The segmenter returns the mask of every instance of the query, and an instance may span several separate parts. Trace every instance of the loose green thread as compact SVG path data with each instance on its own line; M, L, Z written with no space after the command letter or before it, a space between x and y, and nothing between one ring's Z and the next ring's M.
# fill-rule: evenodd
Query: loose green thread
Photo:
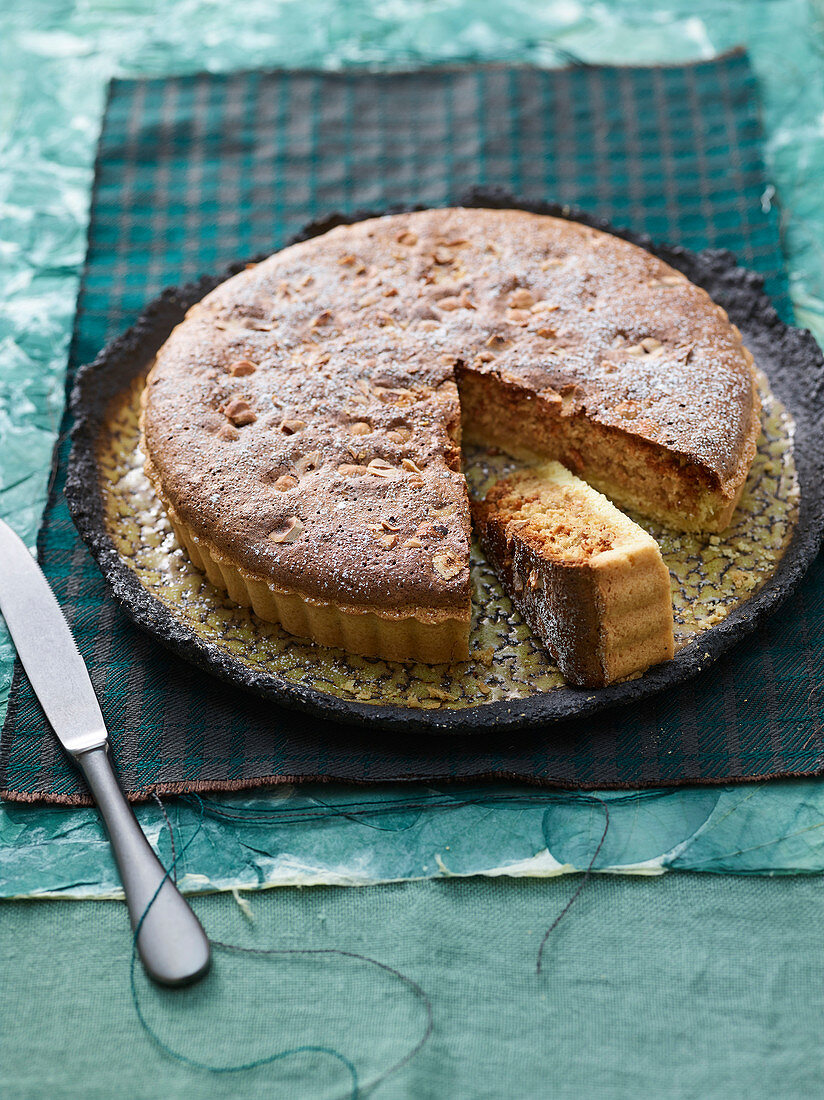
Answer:
M206 816L223 821L232 821L254 826L280 825L338 817L350 820L365 827L380 828L369 823L365 818L385 816L404 811L418 811L432 809L462 809L466 807L496 805L525 806L545 804L558 800L557 794L525 792L496 794L484 791L475 796L467 797L448 795L436 788L430 788L432 795L428 797L400 797L392 799L366 799L340 805L323 801L316 795L311 796L312 805L276 810L254 807L227 807L195 795ZM641 790L621 795L618 801L646 802L660 797L659 790ZM582 801L595 800L602 804L598 796L565 792L564 799ZM184 804L189 796L182 796Z
M295 820L306 821L331 816L339 816L363 826L381 831L402 831L413 826L404 826L399 829L385 829L366 820L368 816L383 815L401 811L421 811L434 808L457 809L480 804L539 804L555 801L555 795L519 793L495 795L485 794L480 798L455 798L439 799L401 798L389 803L378 800L368 800L342 807L327 803L315 796L311 799L321 810L310 807L276 813L269 811L237 810L233 813L213 803L207 806L196 796L202 812L219 819L240 820L248 824L284 824ZM580 793L574 796L566 796L582 802L596 803L603 808L605 819L603 833L580 882L560 913L543 935L536 958L536 974L541 975L544 954L547 941L566 915L588 882L608 833L610 817L607 803L596 795ZM654 792L633 792L633 797L640 801L656 796Z
M579 884L559 914L545 932L539 946L536 962L536 975L541 976L545 946L550 936L558 926L569 911L589 880L596 861L601 851L606 839L609 827L609 809L606 802L594 795L579 795L580 800L599 803L604 811L605 818L603 831L598 844Z
M246 1062L223 1066L195 1059L176 1050L167 1043L147 1020L141 1006L136 982L137 940L144 921L164 884L176 870L177 864L202 829L205 808L201 799L194 795L200 810L196 828L179 852L175 852L174 838L171 823L161 803L161 808L172 844L173 860L134 928L130 966L130 987L133 1006L141 1026L155 1044L169 1056L189 1067L216 1074L239 1073L277 1062L302 1053L324 1054L337 1061L347 1069L351 1080L350 1099L357 1100L362 1092L356 1067L347 1057L332 1047L321 1045L303 1045L286 1049ZM417 1043L399 1060L368 1083L366 1087L372 1088L400 1069L414 1058L430 1038L435 1023L431 1001L420 985L397 969L363 954L334 948L285 948L279 949L249 948L210 939L211 946L232 953L266 956L301 955L335 955L368 963L377 967L401 981L416 997L423 1006L426 1014L426 1025Z
M137 940L144 920L167 878L176 872L177 864L202 829L204 816L209 811L214 817L247 815L228 815L213 807L207 808L198 794L192 794L186 801L194 800L200 810L195 830L180 850L176 853L172 826L161 801L157 797L171 841L173 860L139 920L134 931L130 967L130 983L132 1000L136 1014L143 1028L155 1044L167 1054L182 1064L211 1073L221 1074L247 1071L303 1053L325 1054L339 1062L347 1069L351 1079L350 1098L357 1100L362 1092L356 1067L349 1059L334 1048L321 1045L303 1045L286 1049L254 1060L227 1066L216 1065L192 1058L173 1049L149 1023L141 1008L136 982ZM370 963L404 983L422 1004L426 1014L426 1025L420 1038L407 1054L370 1082L367 1087L372 1088L400 1069L414 1058L430 1038L435 1023L431 1001L420 985L397 969L363 954L334 948L249 948L210 939L211 946L227 952L262 956L309 955L334 955ZM604 827L599 841L579 884L561 911L543 935L537 954L536 973L541 975L546 945L550 937L570 910L589 880L608 833L610 820L608 804L597 796L580 794L579 800L597 803L604 810ZM317 800L327 813L338 814L364 825L361 814L388 812L388 806L368 803L343 809ZM500 796L495 802L546 801L546 796L528 794L524 796ZM422 809L429 803L403 800L405 809ZM457 807L475 803L473 798L448 803Z

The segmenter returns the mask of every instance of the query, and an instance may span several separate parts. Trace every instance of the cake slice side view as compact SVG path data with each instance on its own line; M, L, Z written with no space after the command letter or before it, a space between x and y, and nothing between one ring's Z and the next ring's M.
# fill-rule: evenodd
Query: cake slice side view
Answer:
M483 549L509 595L528 624L554 658L566 680L579 686L600 687L625 679L674 657L673 619L669 573L654 539L605 498L555 461L541 466L518 472L493 484L483 502L473 503L473 514Z

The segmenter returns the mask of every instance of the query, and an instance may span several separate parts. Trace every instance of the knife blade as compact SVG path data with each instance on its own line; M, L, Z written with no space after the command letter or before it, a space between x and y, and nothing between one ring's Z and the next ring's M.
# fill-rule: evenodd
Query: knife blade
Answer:
M24 669L57 738L81 768L103 818L122 880L138 951L149 976L165 985L185 985L205 975L210 963L210 945L202 927L151 848L121 790L109 758L107 728L85 664L57 600L47 580L24 543L8 525L0 519L0 608Z
M57 737L70 754L105 745L108 735L98 701L84 663L58 603L42 572L23 542L7 524L0 520L0 608L30 682Z

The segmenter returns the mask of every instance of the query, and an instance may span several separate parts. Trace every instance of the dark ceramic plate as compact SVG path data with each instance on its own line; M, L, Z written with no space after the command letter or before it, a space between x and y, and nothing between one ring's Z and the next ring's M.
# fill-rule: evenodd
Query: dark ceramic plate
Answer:
M773 393L787 408L795 421L794 459L800 494L799 511L789 546L768 581L726 617L679 651L673 661L650 670L639 679L601 689L580 689L564 686L519 698L487 702L479 693L476 705L427 709L392 702L375 704L344 697L246 663L222 645L204 639L142 584L135 572L117 552L106 526L97 445L110 403L138 377L187 309L223 280L243 267L240 263L222 274L166 291L146 308L134 326L102 351L95 361L80 370L71 400L75 421L66 490L69 506L82 538L89 546L116 601L137 625L198 667L260 695L331 719L398 729L464 733L494 729L534 728L551 721L586 715L613 706L635 702L689 680L746 637L792 592L818 551L824 524L824 357L809 332L783 325L762 289L761 277L737 266L731 253L711 250L696 253L677 247L655 245L648 239L566 207L520 202L501 194L475 193L463 205L513 207L569 218L615 234L655 253L704 289L727 311L768 379ZM319 235L336 225L375 215L372 211L350 216L333 216L308 228L298 239Z

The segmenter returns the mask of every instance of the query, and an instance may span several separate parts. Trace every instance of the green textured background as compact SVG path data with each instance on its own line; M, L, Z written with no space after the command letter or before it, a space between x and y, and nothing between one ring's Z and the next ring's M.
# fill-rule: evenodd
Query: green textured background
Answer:
M820 878L772 879L682 874L655 881L610 877L589 883L551 941L540 979L534 969L540 935L573 892L574 882L424 882L357 890L322 888L268 892L250 898L250 920L227 897L197 898L196 909L211 936L247 946L348 950L389 963L417 982L432 1006L433 1034L418 1055L370 1094L382 1100L634 1100L666 1097L695 1100L819 1097L824 1091L824 962L819 941L824 888ZM177 1064L137 1028L129 995L126 914L113 904L28 902L6 907L3 913L0 1060L4 1100L111 1100L294 1098L320 1100L351 1096L348 1075L329 1055L299 1056L243 1073L217 1076ZM189 992L150 993L141 979L137 987L147 1019L180 1054L217 1063L264 1057L299 1043L324 1043L351 1059L364 1086L404 1056L421 1037L426 1020L422 1001L409 987L372 965L343 956L249 957L218 953L212 977ZM52 944L47 964L32 965L31 943Z
M821 878L781 879L675 875L653 880L593 879L559 930L542 987L532 979L536 938L569 896L577 880L413 883L360 890L279 891L251 898L251 924L229 897L197 899L210 933L277 946L353 948L407 970L432 996L437 1031L421 1055L378 1090L381 1096L688 1096L819 1095L822 1090ZM518 59L554 64L561 46L591 60L651 61L707 56L746 40L763 89L768 170L778 185L794 306L800 321L824 333L824 203L818 183L824 164L824 75L820 5L794 0L675 3L482 2L298 3L252 0L242 6L199 0L64 3L11 0L0 18L0 128L0 238L0 510L32 543L42 505L48 460L62 404L62 376L84 237L93 152L105 80L111 75L278 65L415 64L428 60ZM288 1096L287 1065L219 1078L176 1066L140 1033L128 995L126 919L121 906L5 903L0 934L4 979L0 1000L0 1080L3 1096L174 1096ZM248 965L219 969L189 1004L147 990L143 997L168 1038L196 1057L219 1036L239 1035L260 1054L312 1033L354 1057L365 1081L415 1042L419 1020L389 1013L374 982L357 982L343 965L287 977L279 965L265 978ZM706 870L824 870L824 788L811 782L722 791L710 818L722 840L701 856ZM112 890L111 864L94 818L55 811L35 822L15 807L0 820L0 871L8 894L53 888L71 894ZM377 849L374 830L338 813L325 823L281 833L266 824L266 843L213 830L215 859L230 881L265 883L269 866L289 867L293 852L301 881L357 873ZM420 824L422 838L403 854L411 875L437 873L425 855L455 840L455 825L432 817ZM570 853L556 856L585 866L600 835L592 804L571 802ZM648 812L667 800L627 806L630 843L616 861L625 866L673 833L650 831ZM341 1095L329 1066L304 1064L298 1069L301 1096ZM506 851L535 852L538 825L506 809ZM483 809L459 827L481 857L497 817ZM674 831L699 840L707 834L694 816L701 792L679 805ZM161 834L159 811L146 808L151 837ZM7 689L11 654L4 640L1 665ZM396 866L397 835L383 851Z

